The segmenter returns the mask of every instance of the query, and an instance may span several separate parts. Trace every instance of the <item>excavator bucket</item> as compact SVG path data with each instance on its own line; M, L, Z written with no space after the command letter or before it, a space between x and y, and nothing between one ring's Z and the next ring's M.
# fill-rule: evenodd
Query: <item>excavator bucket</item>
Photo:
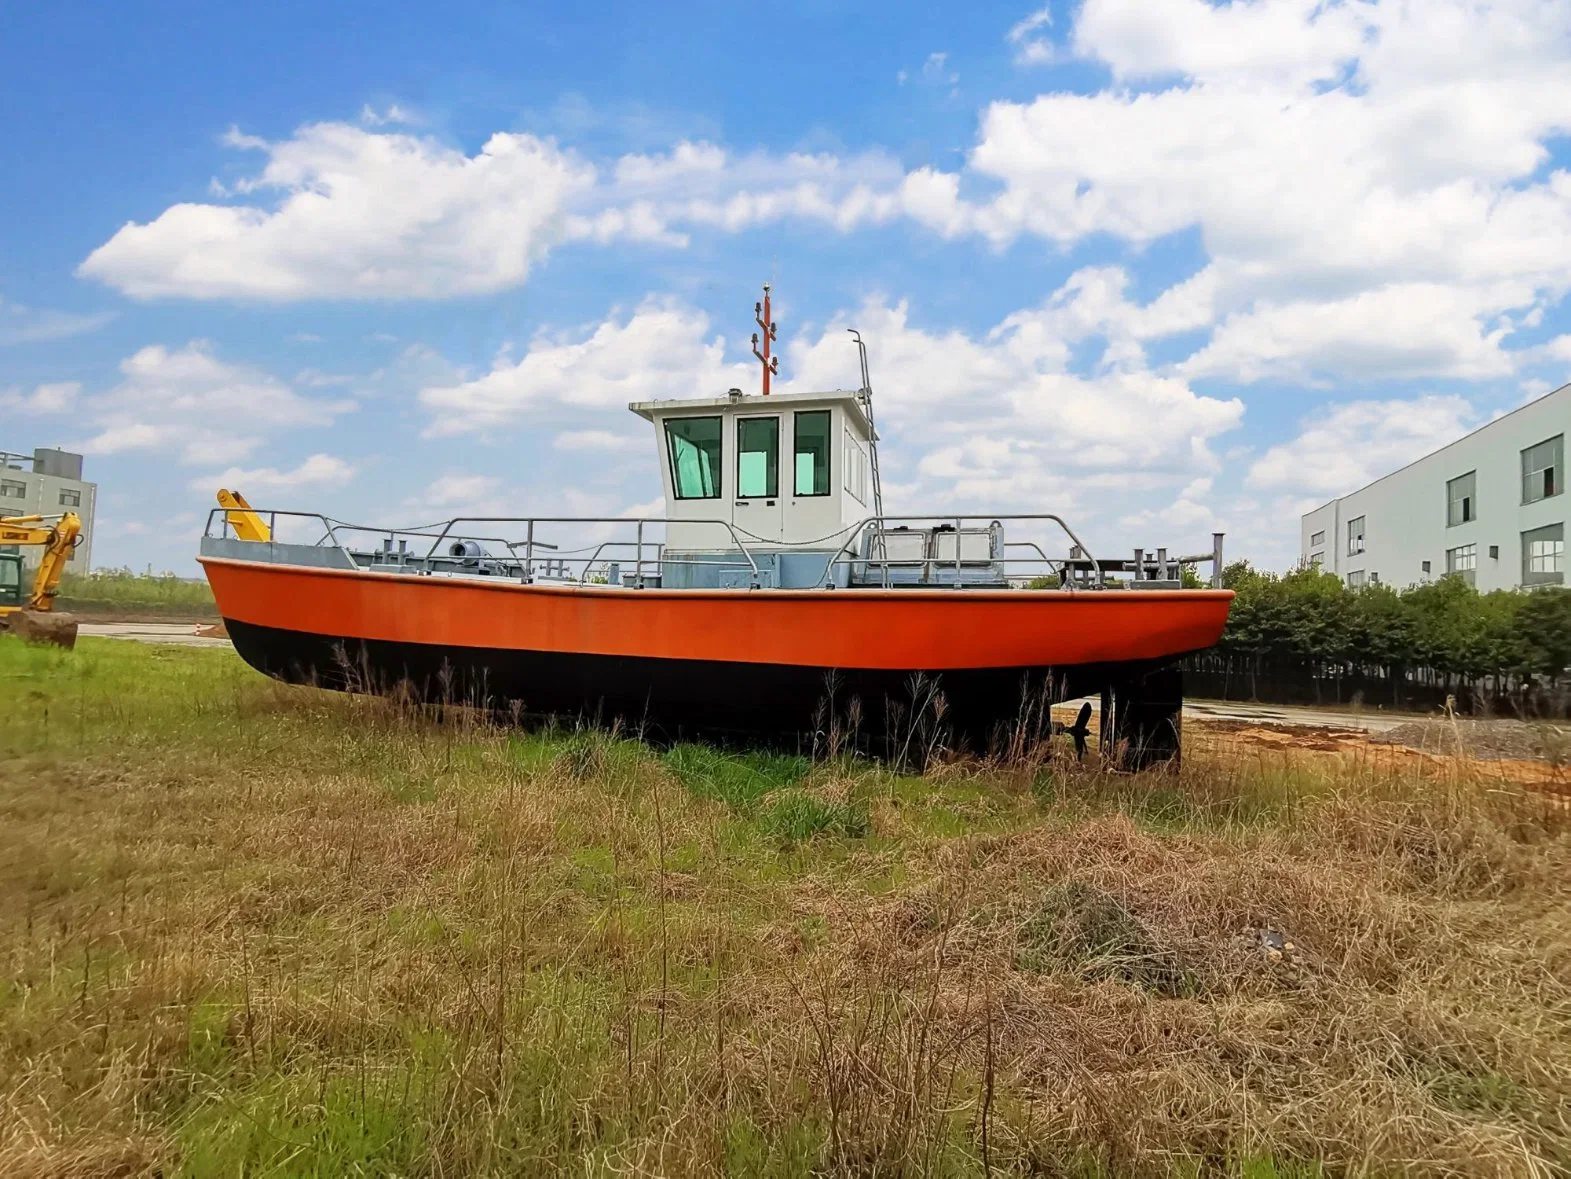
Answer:
M0 616L0 631L5 631L25 641L41 644L49 644L68 649L74 649L78 634L78 622L72 614L26 609L20 610Z

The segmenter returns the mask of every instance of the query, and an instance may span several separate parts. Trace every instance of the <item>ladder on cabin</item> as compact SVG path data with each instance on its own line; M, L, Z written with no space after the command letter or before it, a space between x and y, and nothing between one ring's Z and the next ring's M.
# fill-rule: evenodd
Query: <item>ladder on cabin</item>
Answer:
M881 541L883 528L882 519L883 511L876 425L872 403L872 395L866 346L857 330L847 329L854 337L859 351L861 375L860 397L868 420L870 437L869 448L875 515L880 520L879 531Z

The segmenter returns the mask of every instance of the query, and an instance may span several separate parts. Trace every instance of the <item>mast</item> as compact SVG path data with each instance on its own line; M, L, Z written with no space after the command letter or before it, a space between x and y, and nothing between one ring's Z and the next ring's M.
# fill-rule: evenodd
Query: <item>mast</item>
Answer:
M770 284L766 283L763 287L764 296L761 304L755 301L755 321L763 331L762 351L759 350L760 335L755 332L752 336L753 355L762 363L762 396L769 396L772 376L778 375L778 358L771 355L771 346L776 337L776 325L771 317Z

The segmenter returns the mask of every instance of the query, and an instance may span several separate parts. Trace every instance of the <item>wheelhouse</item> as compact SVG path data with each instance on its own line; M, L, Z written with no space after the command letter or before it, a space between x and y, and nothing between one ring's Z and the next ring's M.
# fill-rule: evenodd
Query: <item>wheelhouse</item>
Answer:
M782 587L821 584L828 562L843 548L848 531L874 514L870 452L877 439L861 395L855 392L798 393L746 398L735 389L722 398L641 402L628 407L653 425L666 508L665 585L692 588L727 584L739 564L733 534L756 556L763 556L769 582Z

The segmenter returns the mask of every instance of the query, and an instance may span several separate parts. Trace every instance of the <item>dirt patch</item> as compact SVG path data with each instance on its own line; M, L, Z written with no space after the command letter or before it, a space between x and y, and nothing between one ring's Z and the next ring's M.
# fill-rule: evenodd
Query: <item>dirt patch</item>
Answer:
M1225 735L1249 744L1281 749L1300 749L1324 752L1338 752L1367 745L1367 734L1360 730L1312 726L1279 725L1259 722L1221 719L1206 719L1200 720L1185 718L1186 731L1203 733L1209 736Z
M1500 719L1437 718L1402 725L1371 737L1373 742L1402 745L1426 752L1448 755L1462 754L1478 758L1496 759L1541 760L1559 764L1571 762L1571 729L1547 723L1538 724Z

